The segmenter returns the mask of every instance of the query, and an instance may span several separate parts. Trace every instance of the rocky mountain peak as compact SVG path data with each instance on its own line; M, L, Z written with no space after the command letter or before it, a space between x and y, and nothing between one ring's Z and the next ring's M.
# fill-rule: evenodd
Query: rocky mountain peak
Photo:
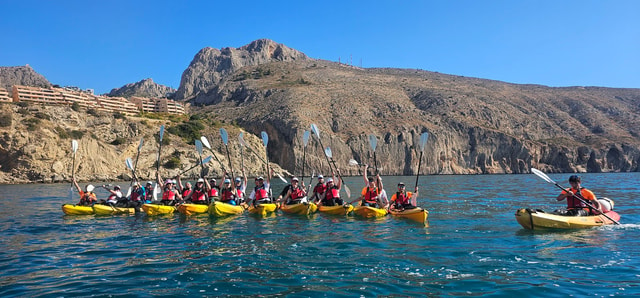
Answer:
M123 97L128 98L133 96L150 97L170 97L176 90L170 87L155 83L152 78L148 78L135 83L127 84L119 88L115 88L110 91L106 96Z
M45 77L38 73L32 68L28 64L24 66L0 67L0 88L4 88L9 89L14 85L22 85L38 87L49 87L52 85Z
M197 53L187 69L183 73L181 80L180 86L176 94L176 99L180 100L191 99L209 92L226 76L233 73L239 69L246 66L254 66L279 61L292 61L309 59L304 53L267 39L259 39L239 48L233 48L229 47L218 50L214 48L208 47L204 48Z

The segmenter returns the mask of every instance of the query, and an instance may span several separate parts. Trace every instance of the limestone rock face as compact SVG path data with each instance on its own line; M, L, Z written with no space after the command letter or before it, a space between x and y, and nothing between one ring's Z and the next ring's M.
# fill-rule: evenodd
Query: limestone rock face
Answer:
M22 85L40 87L50 87L51 83L43 76L35 71L28 65L24 66L8 67L0 67L0 88L4 88L10 90L13 85Z
M267 39L261 39L252 42L249 44L239 48L229 48L217 49L208 47L203 49L197 53L187 69L183 72L179 89L176 94L176 100L192 99L205 94L212 90L226 76L237 71L246 66L254 66L276 61L291 61L308 59L303 53Z
M129 98L135 96L154 98L172 97L176 91L176 89L166 86L155 83L151 78L150 78L134 83L128 84L119 88L115 88L110 91L106 96L118 97L122 97Z

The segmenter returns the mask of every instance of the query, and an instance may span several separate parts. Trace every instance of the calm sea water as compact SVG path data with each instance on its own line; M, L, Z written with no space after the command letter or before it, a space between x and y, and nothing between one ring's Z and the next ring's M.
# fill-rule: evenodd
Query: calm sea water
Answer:
M515 210L524 207L552 210L563 205L555 201L556 188L533 175L429 176L420 178L421 195L418 202L430 211L428 227L390 217L377 220L363 220L319 214L307 218L281 214L263 219L242 215L221 220L211 219L207 216L187 217L179 215L156 217L138 216L64 216L59 206L67 201L68 185L0 185L0 296L232 296L281 295L294 297L315 296L498 296L511 297L515 295L546 297L577 296L640 296L640 173L583 174L583 185L597 194L616 200L615 208L622 216L621 225L575 231L537 232L523 230L514 219ZM388 193L400 179L412 186L416 177L384 177ZM361 178L348 178L347 182L353 193L359 192L362 186ZM549 175L566 186L567 175ZM274 188L279 191L283 184L274 184Z

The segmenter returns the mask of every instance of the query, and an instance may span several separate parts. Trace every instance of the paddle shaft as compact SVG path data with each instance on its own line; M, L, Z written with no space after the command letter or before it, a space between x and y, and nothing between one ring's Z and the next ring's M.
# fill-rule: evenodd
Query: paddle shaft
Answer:
M75 166L76 156L76 152L75 150L73 155L72 170L72 179L76 178L75 177ZM73 182L71 182L71 186L72 188L74 187Z
M161 151L162 145L162 138L159 138L159 146L157 158L156 167L156 172L159 172L160 162Z
M351 198L351 194L342 177L339 172L334 160L332 158L331 161L333 164L334 168L335 168L339 178L341 182L341 189L344 185L345 191L347 193L347 198Z
M415 187L416 189L418 186L419 178L421 165L423 153L423 151L420 152L419 163L416 176Z
M305 174L305 170L306 154L306 146L304 146L303 149L303 155L302 168L302 172L301 181L304 181Z
M227 144L225 142L226 154L227 152L228 161L231 173L232 179L235 177L230 156L230 152Z
M557 183L553 184L568 193L571 193L573 197L577 198L580 201L587 206L600 212L600 215L602 215L613 222L617 225L620 225L620 223L608 216L603 212L599 209L594 207L594 206L587 202L587 200L579 194L576 194L570 191L561 186Z

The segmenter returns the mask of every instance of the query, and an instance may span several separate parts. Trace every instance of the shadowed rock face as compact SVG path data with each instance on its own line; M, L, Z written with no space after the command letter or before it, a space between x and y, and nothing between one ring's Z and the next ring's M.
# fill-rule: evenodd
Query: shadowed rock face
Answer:
M119 88L115 88L110 91L106 96L118 97L122 97L129 98L135 96L154 98L158 98L171 97L177 90L167 86L166 86L155 83L151 78L150 78L134 83L128 84Z
M209 92L226 76L233 73L246 66L254 66L276 61L291 61L308 59L306 55L283 45L267 39L261 39L239 48L224 48L220 50L207 47L198 52L188 67L183 73L179 89L176 94L176 99L179 100L198 98Z
M38 73L33 70L28 64L27 66L7 67L0 67L0 88L4 88L10 90L13 85L22 85L40 87L48 87L52 84L44 77Z
M553 88L535 85L521 85L407 69L362 69L320 60L307 59L293 61L280 61L245 67L219 76L219 82L194 99L195 103L209 105L201 109L219 119L236 123L256 134L266 130L271 137L268 150L270 159L293 172L300 173L302 162L302 134L314 122L320 127L323 146L331 146L334 158L344 172L357 175L358 169L346 167L349 158L354 158L364 163L373 163L367 135L374 134L378 137L377 160L383 174L416 174L419 154L417 143L422 132L428 131L431 135L424 152L421 174L528 173L531 166L550 172L583 172L639 171L638 162L640 155L640 89L621 89L590 87ZM319 144L314 138L307 148L307 166L325 173L329 170Z

